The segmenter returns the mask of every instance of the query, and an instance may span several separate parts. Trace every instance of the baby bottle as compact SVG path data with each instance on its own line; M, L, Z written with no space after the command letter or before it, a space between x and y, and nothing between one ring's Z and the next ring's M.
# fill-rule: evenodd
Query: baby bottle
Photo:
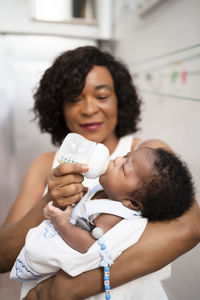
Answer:
M109 151L105 145L88 140L82 136L76 133L69 133L65 138L57 154L57 159L59 163L82 163L87 164L89 169L88 172L84 173L85 177L92 179L96 178L105 173L109 163Z

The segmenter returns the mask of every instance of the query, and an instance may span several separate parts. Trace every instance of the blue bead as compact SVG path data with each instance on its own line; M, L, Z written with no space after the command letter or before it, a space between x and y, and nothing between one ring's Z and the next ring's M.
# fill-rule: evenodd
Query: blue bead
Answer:
M112 299L111 298L111 297L108 293L105 297L106 300Z
M106 249L106 245L104 244L102 245L101 246L101 250L105 250Z
M105 285L105 290L110 290L111 286L110 288L110 285Z
M109 280L109 276L104 276L104 280Z
M104 271L107 272L111 271L110 270L110 267L106 266L105 268L104 266Z

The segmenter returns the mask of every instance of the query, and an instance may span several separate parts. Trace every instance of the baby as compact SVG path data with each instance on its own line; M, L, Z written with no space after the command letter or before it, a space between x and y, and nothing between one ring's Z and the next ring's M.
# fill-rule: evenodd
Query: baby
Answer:
M141 145L137 150L129 153L124 157L118 157L114 160L111 160L107 170L100 178L100 182L104 190L95 194L92 199L102 198L106 198L121 202L126 207L132 210L141 212L142 216L147 218L151 221L158 221L174 219L180 216L193 204L194 194L193 182L190 174L185 164L176 156L170 152L159 148L154 149ZM85 253L95 241L90 233L75 226L70 222L71 206L68 206L64 212L55 206L50 202L43 211L47 220L49 218L64 240L73 248L80 252ZM114 215L113 211L113 215L104 213L94 219L90 218L88 224L92 224L91 229L95 226L101 227L105 232L122 220L122 217Z
M64 211L54 206L51 201L45 208L44 212L46 219L38 226L30 230L27 236L25 245L22 249L11 271L10 278L24 281L23 285L27 285L27 291L36 285L38 281L52 275L60 269L73 276L100 266L101 257L99 253L99 247L90 231L96 226L103 230L105 242L111 253L111 260L115 259L126 249L138 241L144 230L147 223L147 218L151 221L175 219L180 216L191 207L194 197L194 187L190 173L185 164L173 153L160 148L155 149L147 147L148 143L143 143L134 151L130 152L125 156L110 161L106 173L100 176L100 184L88 192L75 207L67 206Z

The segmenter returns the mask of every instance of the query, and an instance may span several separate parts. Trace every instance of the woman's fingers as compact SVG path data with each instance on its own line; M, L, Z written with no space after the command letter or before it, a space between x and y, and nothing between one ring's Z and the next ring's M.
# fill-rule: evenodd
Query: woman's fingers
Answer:
M52 170L54 175L55 176L57 177L62 176L68 174L77 173L81 174L87 172L88 170L88 166L84 164L78 164L68 163L64 163L62 164L61 164L57 167Z
M41 282L34 288L30 290L23 300L49 300L60 299L58 289L57 292L57 296L51 296L51 295L50 291L52 287L54 282L54 277L56 276L53 276L49 278L45 280L44 280ZM61 298L64 299L64 298L65 297ZM66 298L69 299L69 297Z
M83 187L82 183L84 179L82 173L87 171L88 169L87 165L81 164L73 164L63 163L51 171L49 176L48 183L48 191L49 199L53 201L54 205L62 208L67 206L68 204L72 204L80 200L83 195L83 191L84 187Z
M80 183L76 183L78 184L72 184L65 186L58 186L48 190L49 198L51 200L53 200L54 206L61 207L61 208L65 207L69 204L71 204L75 203L80 200L83 196L83 185Z
M78 193L74 195L68 196L70 197L65 197L56 199L56 203L58 207L63 208L65 208L67 205L76 203L76 202L80 201L80 200L83 196L83 192L79 192L81 193Z
M53 190L52 188L51 194L54 200L55 199L56 199L64 197L66 198L77 194L83 192L83 185L80 183L74 183L63 186L55 186Z
M50 190L51 190L55 188L59 188L73 184L80 184L82 183L84 179L83 175L79 174L68 174L70 175L65 175L61 177L56 177L52 175L49 176L48 182L48 186Z

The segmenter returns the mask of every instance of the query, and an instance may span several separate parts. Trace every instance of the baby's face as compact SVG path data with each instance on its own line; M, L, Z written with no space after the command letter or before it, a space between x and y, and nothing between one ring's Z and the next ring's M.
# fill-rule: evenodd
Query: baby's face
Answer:
M130 200L129 192L130 193L140 188L142 183L147 176L151 175L154 158L151 148L140 148L136 150L129 153L123 157L118 157L114 160L110 161L108 168L105 174L100 177L100 182L109 198L117 201Z

